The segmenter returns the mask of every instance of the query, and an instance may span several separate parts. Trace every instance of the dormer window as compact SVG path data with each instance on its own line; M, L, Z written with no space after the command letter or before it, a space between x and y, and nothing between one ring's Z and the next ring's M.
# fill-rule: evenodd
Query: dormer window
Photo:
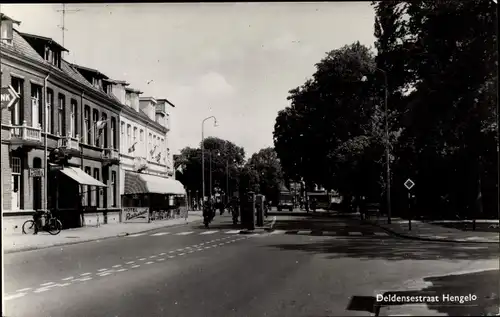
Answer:
M97 88L99 89L103 88L102 87L101 79L94 77L92 79L92 85Z
M0 35L2 43L9 44L7 45L12 45L13 43L13 21L9 19L4 19L2 16L1 25L1 30Z
M59 68L61 67L61 53L60 51L56 51L47 46L45 49L45 60L49 62L51 64Z

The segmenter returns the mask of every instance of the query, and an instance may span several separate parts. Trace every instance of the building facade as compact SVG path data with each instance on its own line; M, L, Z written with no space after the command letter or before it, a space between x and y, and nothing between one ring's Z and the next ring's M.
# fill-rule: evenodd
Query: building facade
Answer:
M2 140L1 145L2 201L4 232L20 232L23 221L32 218L33 210L44 209L55 210L65 228L120 221L119 172L119 136L118 125L121 106L115 98L106 93L106 87L99 83L100 75L89 75L63 60L62 54L66 49L50 38L18 32L13 26L20 23L2 14L1 32L3 40L1 44L1 87L11 85L21 98L8 109L2 109Z

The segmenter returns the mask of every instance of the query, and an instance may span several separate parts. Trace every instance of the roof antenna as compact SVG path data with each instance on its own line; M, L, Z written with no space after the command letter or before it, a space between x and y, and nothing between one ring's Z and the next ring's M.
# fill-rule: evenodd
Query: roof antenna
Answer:
M66 8L66 4L63 3L62 6L62 10L55 10L58 12L62 12L62 25L58 25L58 29L59 27L62 31L62 46L65 47L65 31L67 31L67 29L65 27L65 17L66 13L77 12L81 11L80 9L68 10ZM62 52L63 55L66 52Z

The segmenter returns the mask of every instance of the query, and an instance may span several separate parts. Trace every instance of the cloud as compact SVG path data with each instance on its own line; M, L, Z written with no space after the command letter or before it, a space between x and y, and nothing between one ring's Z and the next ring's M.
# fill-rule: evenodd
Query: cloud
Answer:
M226 80L223 75L217 72L212 71L201 76L198 81L197 87L200 91L207 95L218 95L216 96L225 95L229 95L233 93L235 89Z

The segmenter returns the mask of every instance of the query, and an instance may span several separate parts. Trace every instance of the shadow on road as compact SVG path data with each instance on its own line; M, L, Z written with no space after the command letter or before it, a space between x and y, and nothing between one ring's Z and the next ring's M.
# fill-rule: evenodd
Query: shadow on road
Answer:
M404 239L382 239L377 237L346 238L342 241L335 239L324 240L313 242L305 242L301 244L290 244L290 243L266 246L289 251L300 251L324 254L330 259L336 259L346 257L352 258L367 259L406 260L431 260L450 259L459 260L498 259L499 255L499 249L498 245L484 244L470 244L426 242Z

